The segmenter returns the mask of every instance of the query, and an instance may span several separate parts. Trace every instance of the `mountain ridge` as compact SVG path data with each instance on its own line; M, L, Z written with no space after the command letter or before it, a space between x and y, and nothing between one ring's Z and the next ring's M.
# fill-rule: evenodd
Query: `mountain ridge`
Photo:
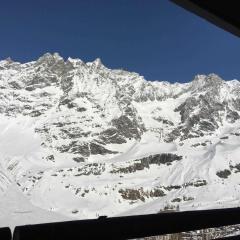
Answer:
M239 140L240 132L240 82L236 80L225 81L216 74L198 75L191 82L174 84L164 81L148 81L136 73L123 70L111 70L104 66L100 59L86 63L78 59L69 58L65 60L58 54L46 53L36 61L20 64L9 59L0 61L0 156L0 195L5 193L10 185L15 184L32 204L43 209L56 212L71 218L92 218L101 215L113 216L128 213L140 214L161 211L167 207L181 210L235 206L239 204L238 198L240 190L238 177L240 162L237 157L240 150Z

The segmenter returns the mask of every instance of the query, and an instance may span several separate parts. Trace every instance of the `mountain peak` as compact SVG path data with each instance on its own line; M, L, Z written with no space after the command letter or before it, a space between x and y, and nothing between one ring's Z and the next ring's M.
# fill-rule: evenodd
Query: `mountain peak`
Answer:
M99 68L103 66L104 66L100 58L97 58L92 62L87 63L87 65L93 66L95 68Z
M48 53L43 54L39 59L39 60L42 59L51 59L62 60L63 59L60 55L60 54L56 52L52 54L53 53L46 52Z
M64 59L57 53L53 53L53 54L46 52L48 53L46 53L40 57L37 61L38 64L47 63L48 66L50 63L50 65L60 61L64 61Z
M101 65L102 63L102 62L100 58L96 58L93 62L94 63L97 65Z
M213 81L222 82L223 80L220 76L214 73L212 73L208 75L207 78L208 80Z
M214 73L213 73L206 75L200 74L196 75L193 81L223 81L221 77L218 75Z
M9 63L13 63L14 61L10 58L12 57L8 57L4 60Z
M206 80L204 79L208 76L201 74L199 74L195 76L193 80L194 81L201 81Z
M195 89L199 89L212 86L216 86L221 85L224 81L221 77L216 74L212 73L208 75L196 75L191 84L192 84L193 88Z

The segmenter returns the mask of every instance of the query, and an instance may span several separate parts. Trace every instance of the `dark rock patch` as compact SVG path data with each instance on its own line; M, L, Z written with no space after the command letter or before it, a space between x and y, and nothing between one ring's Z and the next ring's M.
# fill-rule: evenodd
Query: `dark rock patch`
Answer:
M32 117L37 117L43 114L42 113L42 112L38 110L36 110L31 112L28 114Z
M161 117L153 117L153 119L159 122L163 122L162 123L167 125L174 126L174 123L172 121L165 119Z
M106 130L102 132L101 131L100 137L99 137L102 142L106 144L120 144L125 143L127 142L124 137L125 136L120 135L117 129L118 128L110 128Z
M140 189L120 189L119 192L121 195L123 199L135 201L140 200L144 202L145 202L145 198L149 198L162 197L166 195L161 189L158 189L156 188L149 191L150 190L143 190L143 188L138 188Z
M115 151L112 151L107 149L100 145L93 142L91 143L90 144L90 148L91 154L95 155L98 154L104 155L107 154L115 154L119 152Z
M73 161L78 162L76 163L85 162L85 159L82 157L73 157Z
M17 90L21 89L21 86L19 85L20 84L15 81L11 81L13 82L9 82L10 87L14 88L12 89L17 89Z
M220 139L228 139L230 137L227 136L223 136L225 137L221 137Z
M170 164L174 161L178 161L182 159L182 156L179 156L175 154L165 153L161 154L151 155L150 156L137 160L133 160L136 162L126 167L122 167L118 168L112 170L111 173L123 173L127 174L128 173L132 173L138 171L143 170L150 167L150 165L155 164L159 165L164 164Z
M233 173L237 173L240 172L240 164L235 164L237 165L232 166L234 165L230 165L230 169L233 170L235 169L235 172Z
M233 111L229 109L228 110L226 118L228 122L233 123L238 120L239 120L240 116L239 115L236 111Z
M231 171L227 169L221 171L219 171L215 174L220 178L225 178L225 179L229 177L231 175Z
M168 191L180 189L182 187L179 185L170 185L168 186L163 186L164 189Z
M182 201L181 198L176 198L171 201L172 202L181 202Z
M83 112L87 110L86 108L82 107L78 107L76 110L76 111L81 112Z
M195 187L199 187L207 185L207 181L205 180L198 180L194 182L188 182L183 184L184 187L188 187L191 186Z
M32 91L36 89L34 86L29 86L25 88L25 90L30 91Z
M77 154L81 154L84 157L88 157L91 155L89 154L96 155L98 154L103 155L110 154L114 154L118 153L116 151L112 151L105 148L101 145L94 142L89 143L80 143L77 141L73 141L68 145L62 145L62 146L57 148L61 153L66 152Z
M53 161L54 163L55 159L54 155L50 155L46 157L46 160L51 161Z
M101 175L105 170L105 164L101 163L94 163L90 164L87 164L82 167L83 168L78 168L78 173L73 176L80 176L85 175L83 176L96 175Z
M141 135L141 128L138 123L136 119L132 119L132 120L128 117L126 115L122 115L121 117L112 120L112 124L117 130L118 134L124 137L130 139L128 138L140 139Z
M183 196L183 201L191 201L195 199L192 197Z

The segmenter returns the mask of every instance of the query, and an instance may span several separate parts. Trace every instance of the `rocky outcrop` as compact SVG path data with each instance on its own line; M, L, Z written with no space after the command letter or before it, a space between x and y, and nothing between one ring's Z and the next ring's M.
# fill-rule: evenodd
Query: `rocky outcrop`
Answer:
M161 154L151 155L147 157L138 160L134 160L133 163L126 167L121 167L119 168L115 167L112 171L111 169L111 173L126 173L124 174L130 173L134 173L134 172L143 170L150 167L150 165L159 165L164 164L169 165L173 162L176 161L180 161L182 158L182 156L179 156L175 154L165 153L167 154Z
M145 201L145 198L156 198L165 196L164 190L163 192L161 189L156 188L149 191L142 188L138 189L120 189L119 192L121 195L123 199L128 200L134 201L138 200Z
M227 169L219 171L215 174L220 178L227 178L231 175L231 171Z

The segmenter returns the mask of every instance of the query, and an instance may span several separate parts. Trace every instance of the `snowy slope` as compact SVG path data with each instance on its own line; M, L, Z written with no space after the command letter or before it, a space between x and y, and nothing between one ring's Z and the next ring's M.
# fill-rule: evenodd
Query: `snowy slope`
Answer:
M1 195L0 208L0 227L10 227L14 231L14 227L19 225L34 224L50 222L66 221L71 219L56 213L44 210L36 207L31 204L25 196L21 193L17 187L13 184L7 190L4 195Z
M102 64L100 59L85 64L82 60L69 58L65 61L60 55L47 53L35 61L23 64L7 59L0 62L0 196L0 224L7 214L12 226L18 223L21 216L18 212L24 211L24 223L59 220L93 218L103 215L123 215L158 212L168 208L184 210L189 209L200 209L239 206L240 141L240 84L238 80L225 81L215 74L206 75L197 75L192 82L182 84L159 81L151 82L136 73L109 69ZM3 209L8 200L10 207Z

